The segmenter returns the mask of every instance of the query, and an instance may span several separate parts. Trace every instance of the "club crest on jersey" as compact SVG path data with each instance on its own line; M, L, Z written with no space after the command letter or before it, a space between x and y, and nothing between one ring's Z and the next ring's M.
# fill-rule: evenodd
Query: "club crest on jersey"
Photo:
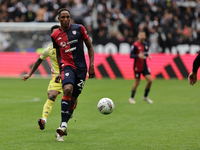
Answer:
M75 35L76 35L76 31L74 30L71 32Z
M69 73L65 73L65 76L69 76Z
M62 48L66 47L67 44L66 43L62 41L61 43L60 41L60 44Z

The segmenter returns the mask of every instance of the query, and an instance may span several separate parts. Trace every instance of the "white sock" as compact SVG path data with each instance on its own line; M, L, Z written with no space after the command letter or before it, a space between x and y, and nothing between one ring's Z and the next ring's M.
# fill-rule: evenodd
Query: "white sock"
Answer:
M47 119L46 118L42 118L45 122L46 123L47 123Z
M62 122L61 125L62 128L63 126L67 128L67 123L66 122Z

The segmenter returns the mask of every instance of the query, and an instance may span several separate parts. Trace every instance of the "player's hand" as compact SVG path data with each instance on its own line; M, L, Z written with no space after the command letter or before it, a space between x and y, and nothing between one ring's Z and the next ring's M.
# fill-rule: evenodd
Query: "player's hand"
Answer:
M138 56L140 59L145 59L146 57L143 53L139 53Z
M188 78L190 85L194 85L196 83L197 79L197 73L195 73L191 72L188 77Z
M148 56L149 60L151 60L152 59L151 55Z
M22 79L22 80L26 81L29 77L30 78L31 75L27 74L23 76Z
M90 66L89 69L89 78L93 78L95 75L95 73L94 66Z
M56 76L55 81L57 83L59 83L61 78L61 75L57 75L59 76Z

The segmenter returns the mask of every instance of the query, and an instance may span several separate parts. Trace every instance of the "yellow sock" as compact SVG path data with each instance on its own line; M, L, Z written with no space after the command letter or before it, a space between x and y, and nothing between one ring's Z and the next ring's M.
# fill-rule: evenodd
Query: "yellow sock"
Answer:
M46 103L44 105L43 109L42 118L46 118L46 120L51 112L54 101L53 101L49 99L47 99Z

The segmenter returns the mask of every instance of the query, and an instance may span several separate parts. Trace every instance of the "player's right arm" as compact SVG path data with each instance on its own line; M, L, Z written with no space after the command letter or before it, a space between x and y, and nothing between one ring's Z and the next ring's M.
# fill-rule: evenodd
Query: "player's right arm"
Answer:
M26 81L26 80L32 76L32 75L36 70L42 62L43 60L40 58L38 58L34 64L29 74L24 75L22 78L22 80Z
M136 53L137 51L137 49L135 45L133 44L130 49L130 58L138 58L138 54Z

